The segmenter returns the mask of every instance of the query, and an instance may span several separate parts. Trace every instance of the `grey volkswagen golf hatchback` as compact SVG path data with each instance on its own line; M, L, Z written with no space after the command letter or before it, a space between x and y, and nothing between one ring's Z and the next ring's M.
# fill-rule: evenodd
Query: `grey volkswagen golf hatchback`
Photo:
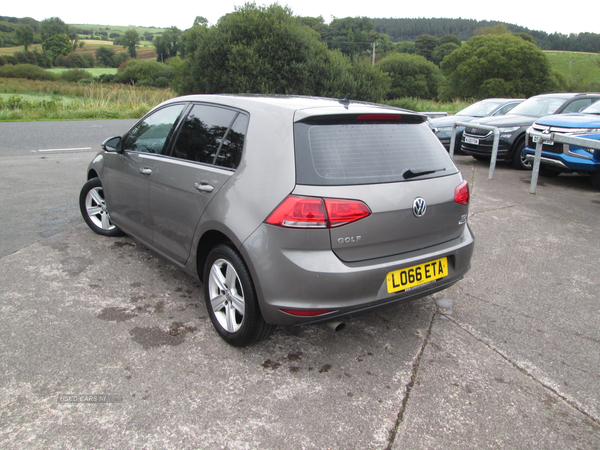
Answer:
M207 309L215 329L230 345L245 346L270 336L276 325L300 325L326 322L393 303L422 297L452 286L469 270L474 241L467 222L469 195L468 184L428 126L425 117L413 112L380 105L321 98L277 96L200 95L174 98L155 107L123 136L106 139L102 150L89 165L86 182L79 197L82 216L93 231L110 237L125 232L202 281Z

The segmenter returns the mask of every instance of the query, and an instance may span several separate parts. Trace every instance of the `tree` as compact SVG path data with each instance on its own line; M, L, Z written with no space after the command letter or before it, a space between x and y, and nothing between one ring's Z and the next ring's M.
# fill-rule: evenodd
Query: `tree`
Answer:
M141 43L140 37L138 33L135 29L128 29L123 36L119 37L119 45L121 45L128 51L130 58L136 58L137 54L136 47Z
M164 38L164 34L161 36L156 36L153 40L153 44L155 48L157 55L156 61L160 62L164 62L169 56L168 40Z
M385 58L377 63L377 67L383 72L388 74L391 80L391 86L386 99L393 99L407 97L413 97L427 99L436 99L439 87L442 81L442 77L440 69L433 63L426 60L423 56L404 53L396 53Z
M403 53L414 54L415 52L415 43L411 41L403 41L395 43L395 48L398 53Z
M66 35L71 42L73 49L79 39L77 32L66 24L58 17L51 17L41 22L39 27L43 42L44 41L53 36L60 35Z
M324 21L322 16L315 17L295 17L299 25L307 26L317 32L320 36L324 36L327 32L328 26Z
M343 97L349 92L357 99L376 101L381 99L378 83L385 83L386 77L368 65L355 65L351 59L339 52L329 51L324 43L319 41L319 35L309 27L299 24L289 8L274 4L268 7L248 3L220 19L215 27L195 26L185 31L186 58L182 64L178 64L179 74L174 86L179 94L204 93L262 93L295 94Z
M418 37L415 41L415 54L420 55L426 58L427 60L432 61L432 55L434 51L439 44L439 39L433 36L427 34L423 34Z
M495 26L488 26L479 28L474 31L474 36L481 35L493 35L510 34L509 30L505 24L499 24Z
M63 22L60 18L56 17L52 17L42 21L40 24L40 32L43 41L50 37L56 35L60 34L69 35L71 31L70 27Z
M28 25L24 25L20 24L16 30L16 36L18 44L24 46L24 50L28 52L28 48L34 41L34 32L33 28Z
M444 57L450 54L457 49L461 47L453 42L448 42L438 46L433 52L431 56L432 62L438 65L443 61Z
M448 43L453 43L457 45L459 48L462 44L462 41L456 36L452 34L448 34L440 38L439 42L439 46Z
M204 26L208 25L208 21L205 17L201 16L196 16L196 17L193 23L193 26Z
M44 53L53 61L59 56L63 56L68 54L73 51L73 47L71 42L68 36L64 34L58 34L48 37L42 44L42 48Z
M492 34L475 36L445 58L441 64L442 71L446 75L448 82L442 96L443 100L462 98L485 98L490 96L509 97L528 97L544 92L553 91L556 87L556 82L551 73L550 65L546 57L536 45L521 38L510 34Z
M104 46L97 48L95 53L95 57L97 61L106 67L115 67L115 57L116 53L114 49Z
M157 62L163 62L168 58L177 56L182 46L182 32L178 28L173 26L166 31L160 36L155 37L153 41L157 54Z
M342 19L334 19L327 28L325 34L321 37L327 42L329 49L339 49L348 56L365 53L371 49L371 44L376 41L379 35L374 29L374 20L366 17L347 17Z
M117 74L115 81L128 84L139 84L156 85L156 82L159 78L163 78L167 80L167 85L175 76L175 72L173 68L167 64L162 64L155 61L139 60L130 60L124 69Z

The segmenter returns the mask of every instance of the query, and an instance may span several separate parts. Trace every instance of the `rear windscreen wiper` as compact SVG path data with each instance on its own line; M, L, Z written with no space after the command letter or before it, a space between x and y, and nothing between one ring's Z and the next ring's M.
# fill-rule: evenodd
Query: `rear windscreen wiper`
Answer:
M409 179L441 171L445 171L447 169L445 168L441 168L437 169L426 170L416 169L407 169L403 174L403 178L405 179Z

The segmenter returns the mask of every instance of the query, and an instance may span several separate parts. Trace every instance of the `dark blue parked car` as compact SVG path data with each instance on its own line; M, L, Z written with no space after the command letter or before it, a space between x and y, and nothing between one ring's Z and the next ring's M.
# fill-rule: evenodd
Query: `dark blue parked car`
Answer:
M577 172L590 174L593 186L600 190L600 151L556 142L544 143L542 150L542 156L540 168L540 176L556 176L564 172ZM596 102L579 113L547 116L537 120L527 131L527 147L525 151L529 160L533 160L536 144L538 137L530 137L530 132L562 134L577 137L600 140L600 102Z
M450 147L453 125L457 122L470 122L479 118L503 115L507 113L520 103L525 99L489 98L475 103L467 107L453 115L430 119L428 123L433 132L448 151ZM459 153L461 142L461 137L465 127L457 127L455 143L455 153Z

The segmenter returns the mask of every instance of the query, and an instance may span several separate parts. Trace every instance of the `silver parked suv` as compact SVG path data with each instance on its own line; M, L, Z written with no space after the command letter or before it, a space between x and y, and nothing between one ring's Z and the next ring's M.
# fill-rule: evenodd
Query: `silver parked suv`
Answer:
M88 168L87 181L81 190L80 205L85 222L97 233L110 236L126 232L203 282L207 309L218 334L232 345L245 346L271 335L276 325L323 323L399 301L414 299L445 289L461 279L469 268L474 241L467 223L469 186L427 124L425 117L409 111L379 105L320 98L271 96L200 95L176 98L158 105L122 137L109 138Z

